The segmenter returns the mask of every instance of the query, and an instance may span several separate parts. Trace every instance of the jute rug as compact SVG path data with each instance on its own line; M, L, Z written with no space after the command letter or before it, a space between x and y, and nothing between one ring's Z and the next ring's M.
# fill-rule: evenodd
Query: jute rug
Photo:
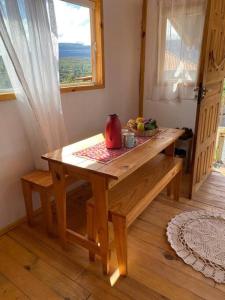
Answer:
M193 211L179 214L170 221L167 228L167 236L170 244L180 258L182 258L185 263L192 266L196 270L208 277L219 283L225 283L225 214L220 211Z

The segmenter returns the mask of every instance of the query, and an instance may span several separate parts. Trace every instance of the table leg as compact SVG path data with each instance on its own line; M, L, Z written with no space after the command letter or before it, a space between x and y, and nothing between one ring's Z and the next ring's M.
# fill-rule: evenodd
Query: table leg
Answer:
M45 191L41 191L40 196L41 203L42 209L43 218L44 224L46 228L48 234L52 234L53 232L53 216L51 204L51 198L49 194L49 193L44 190Z
M175 142L171 144L164 150L166 155L170 156L174 156L175 154Z
M61 244L62 244L63 248L67 247L66 246L66 192L65 175L63 165L56 162L50 161L49 164L49 168L52 174L53 182L53 186L55 197L56 204L57 224L57 229Z
M192 143L193 145L192 139L190 139L189 143L187 159L187 170L184 170L188 172L186 173L190 173L191 171L191 164L192 150L192 145L193 147Z
M89 240L96 242L97 240L96 225L96 221L94 205L87 204L86 210L87 216L87 235ZM91 250L89 250L89 257L90 261L95 261L95 252Z
M173 194L174 194L173 196L175 201L179 201L180 193L180 186L182 175L182 170L180 170L180 171L175 177L173 181L174 183L174 189Z
M167 186L166 190L167 188L167 197L170 198L172 194L173 186L173 182L170 182Z
M108 221L108 196L107 183L106 178L97 174L92 174L90 177L91 182L92 186L93 196L95 203L94 208L95 206L96 225L96 229L100 245L100 249L103 267L103 270L104 274L108 274L109 270L109 244Z
M175 152L175 143L173 143L169 145L165 150L165 154L169 156L174 156ZM173 188L173 182L170 182L167 187L167 196L170 197L171 197Z

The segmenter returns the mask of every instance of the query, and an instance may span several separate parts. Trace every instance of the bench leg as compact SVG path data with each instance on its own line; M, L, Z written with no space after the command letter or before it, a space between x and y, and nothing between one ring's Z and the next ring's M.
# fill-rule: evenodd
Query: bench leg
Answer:
M31 226L33 226L34 225L33 212L32 193L32 189L29 183L23 180L22 181L22 185L23 193L25 204L27 219L28 224Z
M45 226L48 233L48 234L52 234L53 232L53 214L51 204L51 198L49 194L44 191L40 193L40 197L42 208L43 217Z
M94 207L91 205L87 204L87 235L89 240L94 241L96 242L97 238L97 235L95 222L94 211ZM89 250L89 260L91 261L95 261L95 253L93 251Z
M173 189L174 199L175 201L179 201L180 193L180 188L182 173L182 171L181 171L174 177L173 184Z
M120 274L121 275L126 276L127 274L127 233L126 222L125 218L121 218L123 217L113 215L112 218L113 227L114 231L114 235L116 250L118 263Z

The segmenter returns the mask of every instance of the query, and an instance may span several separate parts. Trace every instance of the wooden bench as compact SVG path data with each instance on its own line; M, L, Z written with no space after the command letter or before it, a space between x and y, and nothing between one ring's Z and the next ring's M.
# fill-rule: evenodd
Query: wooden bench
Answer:
M182 171L182 159L164 155L165 154L160 154L144 165L109 191L109 213L108 218L113 224L114 235L117 257L120 273L122 275L127 275L127 229L161 191L170 184L175 200L179 200L179 194L180 182ZM93 241L96 241L95 220L94 211L94 199L89 199L87 207L87 230L88 238ZM90 259L94 259L94 254L90 252Z

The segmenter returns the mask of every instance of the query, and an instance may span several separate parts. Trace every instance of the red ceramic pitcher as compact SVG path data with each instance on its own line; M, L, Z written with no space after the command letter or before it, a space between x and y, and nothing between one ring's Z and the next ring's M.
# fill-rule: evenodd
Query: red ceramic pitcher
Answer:
M105 133L105 137L106 147L109 149L117 149L122 147L121 125L120 121L117 115L115 114L110 114L107 119Z

